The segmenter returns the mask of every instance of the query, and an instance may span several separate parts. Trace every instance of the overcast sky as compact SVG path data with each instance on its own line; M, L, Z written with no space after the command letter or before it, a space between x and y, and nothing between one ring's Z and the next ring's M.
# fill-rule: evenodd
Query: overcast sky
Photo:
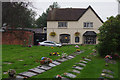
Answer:
M118 4L117 0L32 0L33 4L36 9L33 10L35 10L37 14L36 18L38 18L40 14L41 15L45 10L46 12L46 10L49 6L50 5L54 3L52 2L58 2L58 4L59 4L61 8L71 8L69 7L76 8L87 8L90 4L95 11L101 18L104 22L105 21L107 20L107 17L114 16L116 16L118 13Z

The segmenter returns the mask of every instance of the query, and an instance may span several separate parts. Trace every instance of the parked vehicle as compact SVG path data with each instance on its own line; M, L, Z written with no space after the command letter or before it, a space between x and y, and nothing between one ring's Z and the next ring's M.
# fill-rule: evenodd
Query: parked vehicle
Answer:
M39 42L39 45L44 46L56 46L61 47L63 45L59 43L59 44L52 41L42 41L44 42Z

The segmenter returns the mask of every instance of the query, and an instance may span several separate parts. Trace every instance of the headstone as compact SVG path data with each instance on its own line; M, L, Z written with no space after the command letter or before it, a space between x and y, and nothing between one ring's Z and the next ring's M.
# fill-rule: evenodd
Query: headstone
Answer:
M62 64L56 61L52 61L52 63L56 65L59 65Z
M83 66L86 66L86 64L82 63L76 63L81 65Z
M50 67L55 67L57 65L50 63L49 64Z
M39 74L43 72L44 72L46 71L41 69L35 68L31 69L29 69L29 71Z
M77 66L73 67L73 68L81 70L84 68Z
M42 66L38 66L37 68L45 70L47 70L51 69L51 67L43 65Z
M111 75L107 74L105 76L109 78L115 78Z
M67 76L71 78L75 78L77 76L71 73L66 73L66 77Z
M71 71L75 73L80 73L80 71L76 70Z
M19 75L27 77L31 77L37 75L36 73L30 72L22 72L24 73L19 73Z
M67 60L68 59L63 58L61 59L57 59L58 62L63 62Z
M91 59L84 58L86 59L84 60L91 61Z
M66 58L68 59L72 59L72 58L67 56Z

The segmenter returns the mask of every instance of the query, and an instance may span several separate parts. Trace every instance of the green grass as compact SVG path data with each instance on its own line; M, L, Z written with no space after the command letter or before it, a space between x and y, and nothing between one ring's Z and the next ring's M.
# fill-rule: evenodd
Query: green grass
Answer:
M60 48L58 47L54 47L54 49L51 49L51 47L43 46L34 46L30 48L28 47L23 47L19 45L3 45L2 52L2 62L11 62L14 64L3 64L2 67L2 71L8 71L10 69L15 69L17 73L20 73L28 70L29 69L33 68L40 65L41 64L34 61L39 60L41 60L41 57L48 57L52 59L52 60L56 60L57 59L61 57L59 56L49 56L49 53L54 52L59 52L61 55L64 52L68 54L70 54L76 51L76 47L75 49L74 45L64 46ZM77 78L96 78L100 77L100 75L103 69L109 69L115 72L114 77L118 78L118 61L116 65L110 64L109 64L110 66L109 67L105 67L105 63L104 59L98 56L94 57L93 57L91 62L87 63L87 64L82 71L81 70L80 74L73 73L77 75ZM84 50L85 52L79 55L78 55L73 59L66 61L61 64L57 66L52 68L52 69L45 72L39 75L31 77L34 78L52 78L58 74L62 74L66 72L70 72L72 69L72 67L75 63L80 62L81 58L81 57L89 55L92 51L93 53L92 48L93 50L95 46L93 45L89 45L85 46L80 46L80 50ZM8 76L7 74L3 74L2 78L7 78ZM18 61L19 59L23 59L25 61ZM28 66L23 66L26 64ZM31 57L32 55L32 59Z

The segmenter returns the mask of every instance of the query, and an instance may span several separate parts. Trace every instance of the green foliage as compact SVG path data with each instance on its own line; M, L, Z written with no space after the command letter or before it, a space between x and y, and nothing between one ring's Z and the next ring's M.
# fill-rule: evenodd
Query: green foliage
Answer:
M99 52L101 56L105 56L106 54L110 54L119 53L120 55L119 51L120 52L119 48L120 50L120 15L119 15L115 17L112 16L109 18L108 19L104 24L103 22L103 25L99 28L100 32L98 35L99 44L97 46L98 52Z
M49 11L54 9L55 8L60 8L59 4L56 2L53 3L53 4L49 6L49 8L45 11L47 12L43 12L41 16L38 16L40 17L36 20L36 24L38 28L39 27L42 28L47 26L47 16Z
M33 27L34 25L35 18L34 18L36 14L33 10L32 12L32 9L28 9L28 5L30 5L30 3L28 2L3 2L2 5L2 24L7 23L8 26L13 28L20 27L24 28L25 27Z

